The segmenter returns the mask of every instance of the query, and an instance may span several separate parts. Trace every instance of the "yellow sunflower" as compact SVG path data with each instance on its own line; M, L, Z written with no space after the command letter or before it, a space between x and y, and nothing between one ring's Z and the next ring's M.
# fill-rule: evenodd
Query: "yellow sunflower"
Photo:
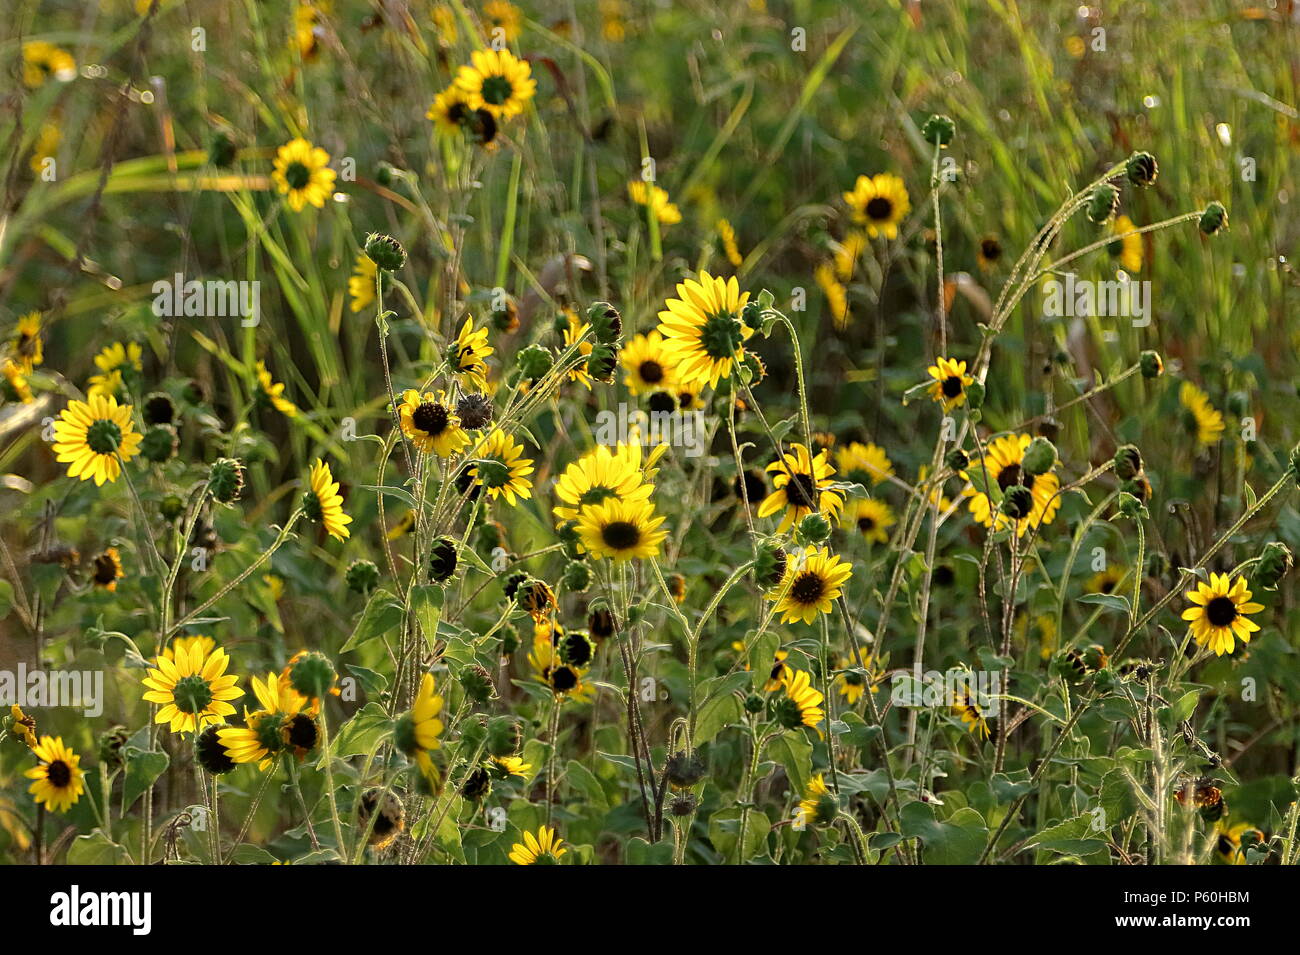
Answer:
M116 547L109 547L102 553L93 558L91 580L95 587L114 592L117 588L117 582L124 574L119 552Z
M1203 448L1215 444L1220 440L1225 427L1222 413L1213 407L1206 393L1190 381L1185 381L1180 385L1179 400L1184 410L1184 426L1188 433L1195 436L1199 446Z
M214 638L204 635L189 635L175 637L169 645L163 648L154 661L154 666L158 665L158 659L165 659L175 662L179 656L189 654L196 645L201 648L201 652L206 656L216 648L216 642Z
M24 374L31 374L35 367L43 363L43 341L41 335L42 315L38 310L23 315L19 320L9 346L19 367Z
M0 384L0 392L7 401L18 403L30 403L34 400L32 391L20 366L10 358L5 358L0 369L0 375L4 376Z
M532 496L532 483L526 476L534 472L533 460L522 457L523 445L499 428L493 428L475 454L486 462L472 467L470 473L479 485L485 488L493 499L504 496L508 504L514 507L517 498L526 499Z
M308 706L308 700L293 689L288 679L270 671L264 681L252 677L254 694L261 705L259 710L252 712L245 709L245 727L224 727L217 730L218 739L231 760L236 763L258 762L260 770L269 767L274 757L289 748L295 724Z
M487 386L486 379L488 368L484 359L495 351L487 343L488 331L486 327L474 330L472 317L467 317L456 339L448 348L447 361L465 389L485 390Z
M773 486L777 489L763 501L757 514L760 518L784 512L777 532L783 532L809 514L815 512L824 512L833 518L844 504L844 492L833 487L828 479L836 470L828 461L829 450L823 449L813 458L804 444L791 443L792 451L784 453L781 459L767 466L766 470L773 473Z
M675 364L669 353L663 336L655 329L648 333L636 335L626 343L620 354L620 362L627 371L624 382L634 396L663 391L672 392L676 390Z
M403 391L399 412L400 425L402 432L420 452L427 454L433 452L443 458L463 450L471 441L461 425L460 419L449 406L447 397L443 391L421 393L414 389Z
M745 356L743 344L752 332L739 321L741 313L750 298L748 292L741 293L736 277L724 280L701 271L698 281L690 278L676 287L678 298L667 299L665 310L659 312L659 331L665 339L664 351L676 368L681 384L707 384L716 388L719 380L730 377L732 364Z
M849 313L847 290L838 278L832 264L822 262L814 270L814 279L825 296L835 328L842 331L847 325Z
M69 464L68 475L83 480L93 479L97 486L116 481L121 471L121 464L138 454L142 436L134 430L131 406L119 405L114 397L94 396L85 402L72 400L56 420L53 449L59 462Z
M475 50L471 56L471 64L461 66L454 83L464 92L469 109L484 109L499 119L508 119L523 112L524 106L536 93L536 82L532 77L529 62L516 58L509 50Z
M350 306L353 313L359 313L374 303L376 298L376 285L377 265L363 251L356 255L353 271L348 281L348 289L351 302Z
M941 405L945 412L966 403L966 388L974 382L974 378L966 373L967 369L967 362L940 357L935 364L928 368L927 372L934 381L927 390L932 399Z
M255 367L255 371L258 388L258 396L260 400L268 402L275 408L287 417L296 417L298 410L296 405L284 398L285 384L281 382L275 382L266 366L264 361L257 361Z
M1129 273L1138 273L1143 266L1144 256L1143 240L1140 234L1124 235L1134 231L1136 227L1132 220L1126 215L1120 215L1112 222L1111 231L1117 238L1107 246L1108 253L1116 259L1121 267Z
M321 522L330 535L341 541L346 539L351 535L347 525L352 522L352 518L344 512L338 483L333 479L330 467L319 458L313 464L310 475L310 490L304 494L302 505L307 516L311 520Z
M468 97L464 90L454 83L436 95L426 114L426 118L432 121L439 136L450 137L461 133L472 112L468 104Z
M571 308L566 307L564 313L566 320L563 336L565 351L577 344L577 355L588 356L593 351L593 345L588 334L591 328L589 324L581 322ZM570 381L577 381L584 385L587 389L591 391L593 378L588 369L587 361L583 361L571 367L567 374Z
M895 175L883 173L870 177L861 174L857 179L853 190L843 193L843 199L850 209L855 222L865 227L868 235L873 239L882 234L889 239L897 238L898 225L910 210L910 199L903 180Z
M837 801L825 783L824 774L819 773L809 779L797 809L799 821L804 825L827 825L834 821L839 809Z
M34 718L24 713L20 706L11 703L10 711L12 720L11 727L11 732L30 749L34 749L39 744L35 734L36 722Z
M297 213L308 203L318 208L323 208L325 201L332 194L336 175L328 166L330 158L327 152L303 138L299 137L280 147L273 164L272 179L281 194L287 195L290 208Z
M647 499L633 500L610 499L604 503L588 505L579 511L577 530L583 549L595 558L610 558L618 562L634 558L651 558L658 555L660 545L668 532L659 528L667 518L655 515L653 504Z
M1030 528L1051 523L1060 507L1059 479L1051 472L1036 476L1025 473L1022 466L1024 452L1032 440L1029 435L1005 435L990 442L981 461L973 462L963 476L969 480L972 474L981 482L986 481L1004 491L1015 485L1023 485L1030 490L1033 502L1030 513L1017 522L1017 536L1023 536ZM985 526L1000 529L1011 526L1012 518L1002 513L986 494L968 485L961 494L970 498L969 509L976 521Z
M1234 651L1236 638L1246 645L1261 628L1246 616L1266 609L1262 605L1251 601L1252 594L1243 575L1232 578L1227 574L1211 573L1209 583L1199 582L1184 595L1194 605L1183 612L1182 619L1189 622L1192 635L1198 645L1206 647L1218 656Z
M848 479L856 482L865 479L874 485L878 485L894 475L893 465L884 449L873 443L864 444L856 441L838 447L835 452L838 471Z
M783 614L782 623L791 623L797 620L811 625L820 613L830 614L833 601L842 595L842 587L852 575L852 565L836 556L825 546L808 546L797 563L778 587L766 595L766 599L776 601L775 611Z
M557 698L566 698L578 703L588 703L595 697L595 688L584 680L587 668L564 660L556 644L558 640L563 640L564 629L557 622L535 619L533 647L527 659L535 678L550 689Z
M836 684L839 695L852 707L858 702L869 688L871 693L877 693L879 688L878 683L883 678L873 656L864 654L865 674L862 668L857 667L855 658L847 656L839 658L836 662L836 669L840 671L836 678Z
M719 219L716 225L717 232L723 248L724 253L729 263L734 267L742 266L743 259L738 247L735 229L727 219Z
M439 738L444 728L444 722L438 718L444 703L443 697L435 692L435 682L432 673L424 673L419 691L410 711L397 721L394 738L398 748L409 757L413 758L426 776L432 778L435 772L430 753L442 746Z
M647 500L653 491L653 485L644 482L641 468L642 448L638 442L621 443L613 450L604 445L599 445L568 466L555 483L554 490L556 496L562 503L554 506L553 511L559 521L577 520L581 509L593 504L602 503L612 498L631 502Z
M173 647L174 659L156 658L154 668L149 669L142 681L147 690L142 696L146 701L161 704L154 721L158 723L170 723L170 731L174 733L196 733L209 724L220 724L237 710L228 702L243 696L243 691L237 688L238 676L224 675L230 658L224 649L215 648L208 652L200 643L192 643L188 649Z
M1111 566L1092 575L1085 587L1085 592L1092 594L1112 594L1118 589L1126 574L1122 567Z
M809 672L794 669L783 687L784 695L774 704L774 713L779 723L788 730L804 726L816 729L819 735L824 735L818 725L825 719L825 713L821 705L824 700L823 694L812 687Z
M887 503L877 498L865 498L854 500L844 513L843 527L856 529L866 541L884 544L888 543L890 527L896 523L895 516Z
M662 187L637 179L629 182L627 188L629 199L636 204L650 209L660 224L671 225L679 223L682 219L682 215L677 205L669 201L669 194Z
M541 826L538 830L536 838L531 832L524 831L524 843L514 843L508 858L517 865L548 864L557 864L559 859L567 852L553 827Z
M512 44L520 35L523 18L521 10L507 0L490 0L483 6L482 17L484 22L493 38L499 37Z
M103 348L93 360L101 372L90 377L87 391L88 396L104 395L118 395L123 381L123 370L129 368L137 372L142 371L142 347L136 342L126 343L118 342Z
M978 705L971 701L968 694L955 697L952 706L953 713L960 718L968 733L979 736L986 741L989 737L990 731L989 726Z
M31 41L23 44L23 81L28 88L36 89L52 78L62 82L69 82L77 76L76 62L72 55L65 50L45 41Z
M61 737L43 736L38 744L31 748L41 765L25 771L25 777L33 781L28 791L34 796L36 801L52 812L65 812L78 801L84 789L84 774L79 765L79 756L63 743Z

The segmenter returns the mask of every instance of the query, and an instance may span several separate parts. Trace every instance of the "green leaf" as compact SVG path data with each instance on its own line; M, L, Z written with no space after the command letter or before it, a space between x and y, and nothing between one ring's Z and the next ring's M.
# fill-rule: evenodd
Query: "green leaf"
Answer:
M340 728L338 736L333 742L331 749L333 757L344 757L368 754L374 750L379 742L392 729L392 724L382 706L377 702L371 702L359 710Z
M905 804L901 813L901 827L904 838L920 838L925 848L925 864L952 865L972 865L978 861L988 841L989 833L982 816L975 810L968 807L957 810L947 821L941 822L936 819L934 806L918 801Z
M443 604L444 594L442 587L434 585L413 586L411 593L411 606L431 651L436 647L438 626Z
M141 751L137 749L127 749L126 766L123 785L124 811L130 809L136 802L168 768L170 760L166 752L156 751Z
M0 579L0 620L8 615L13 605L13 585L7 580Z
M811 773L812 745L805 736L788 733L784 733L769 742L768 751L772 757L782 764L795 792L802 795L806 789Z
M123 847L111 841L101 829L95 829L92 833L77 837L68 850L66 860L69 865L112 865L125 864L129 859L127 852Z
M369 641L380 637L392 631L399 630L405 613L403 605L394 595L385 590L379 589L372 594L354 631L339 652L345 653Z
M668 865L672 863L673 845L668 841L663 841L653 844L640 837L635 837L627 842L625 857L627 865Z
M1121 595L1096 593L1083 595L1076 598L1079 603L1097 605L1109 610L1120 612L1127 615L1130 611L1129 599Z
M750 809L746 824L745 845L736 859L737 845L739 841L742 808L728 808L714 813L709 820L709 837L715 848L730 862L745 862L757 855L771 830L771 823L767 816L759 810Z

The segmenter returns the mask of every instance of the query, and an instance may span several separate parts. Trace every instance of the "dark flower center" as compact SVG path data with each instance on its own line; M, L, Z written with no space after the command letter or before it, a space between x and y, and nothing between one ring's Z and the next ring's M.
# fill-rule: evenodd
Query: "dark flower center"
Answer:
M207 681L197 674L192 674L181 679L177 682L173 690L173 696L176 707L182 712L188 714L197 714L203 711L213 700L212 691Z
M678 406L676 398L667 392L659 391L651 395L648 402L648 406L652 412L665 413L670 413L676 411Z
M591 660L592 655L590 642L583 636L579 634L573 634L565 638L564 650L566 658L576 666L586 666Z
M285 180L292 190L300 190L306 187L311 181L311 170L305 165L297 160L288 164L284 172Z
M625 550L633 548L640 542L641 532L634 523L627 521L614 521L603 528L601 533L603 542L613 550Z
M811 474L795 473L790 476L785 488L788 501L794 506L807 508L816 509L817 491Z
M889 199L881 196L877 196L868 201L865 208L866 215L873 220L888 220L892 214L893 208L893 202Z
M869 516L862 516L857 519L857 528L864 533L871 531L876 527L876 523L875 519Z
M826 585L821 576L812 571L803 571L795 580L791 588L790 594L795 601L801 604L812 604L818 602L826 591Z
M949 376L942 381L941 388L944 396L951 399L956 397L962 393L963 384L961 378L957 376Z
M997 480L1000 490L1004 491L1013 486L1021 484L1032 491L1034 479L1033 475L1024 474L1020 464L1014 463L1006 466L998 473Z
M98 584L105 586L117 580L117 564L111 556L106 554L95 557L94 562L94 581Z
M735 352L742 344L740 323L732 313L721 313L707 317L700 334L701 344L709 357L718 360L735 357Z
M318 738L318 729L315 721L304 713L293 716L285 731L288 743L296 749L309 751L315 748Z
M48 764L46 772L48 781L57 788L64 788L70 784L72 777L71 769L63 760L56 760Z
M549 676L550 683L554 689L560 692L566 692L575 688L578 683L578 677L575 671L567 666L561 666L552 670Z
M447 426L449 419L448 409L439 403L423 402L413 411L411 420L415 427L431 436L435 436L443 432Z
M660 382L664 376L664 371L662 366L658 361L648 360L641 363L639 367L639 374L643 381L649 384L654 384Z
M981 249L983 257L988 261L994 261L1001 257L1002 249L1000 245L996 240L990 239L984 239L981 244Z
M511 97L513 90L510 80L502 76L491 76L482 81L481 94L485 102L494 105L501 105Z
M1205 616L1214 627L1227 627L1237 618L1238 614L1236 605L1231 598L1224 596L1217 596L1208 602L1205 607Z
M98 454L113 454L118 448L121 442L122 436L121 430L115 422L103 418L92 423L87 430L86 441L91 450Z

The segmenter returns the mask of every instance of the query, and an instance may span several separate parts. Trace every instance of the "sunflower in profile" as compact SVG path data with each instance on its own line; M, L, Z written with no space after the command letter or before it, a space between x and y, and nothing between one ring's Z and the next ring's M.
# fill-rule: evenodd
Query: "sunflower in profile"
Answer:
M29 789L35 800L53 812L65 812L78 801L84 789L83 772L79 766L79 756L63 743L61 737L44 736L31 750L40 762L38 766L26 771L24 776L33 781Z
M588 669L563 659L559 646L565 640L563 627L553 621L536 621L534 627L534 636L532 648L528 656L528 662L535 678L550 689L557 698L562 697L578 703L588 703L595 697L595 688L583 679Z
M739 250L736 232L730 221L724 218L719 220L716 224L716 229L726 258L733 267L740 267L743 262L743 258Z
M334 481L330 468L320 457L313 464L310 474L310 488L304 495L301 503L308 519L322 523L329 534L339 540L345 540L351 535L347 525L352 522L352 518L344 512L338 482Z
M154 722L169 723L172 733L196 733L209 724L219 724L236 711L229 701L243 696L243 691L237 688L238 676L224 674L230 661L225 649L215 648L208 652L201 644L193 643L186 649L173 647L174 659L156 658L154 668L149 669L142 681L147 690L142 697L147 701L161 705Z
M285 384L281 382L275 382L264 361L257 361L255 367L255 374L258 387L257 400L268 403L287 417L295 417L298 412L296 405L284 398Z
M485 361L486 357L494 352L493 348L487 345L488 331L486 327L474 330L472 317L467 317L456 339L448 347L446 357L453 374L457 375L462 386L467 390L485 390L488 368Z
M587 323L581 322L571 308L566 307L564 313L566 320L563 335L563 342L565 351L577 345L577 355L588 356L593 351L593 345L588 335L592 327ZM589 371L587 362L584 360L572 366L567 373L569 380L579 382L591 391L593 378Z
M374 261L363 252L356 255L353 271L348 281L351 311L357 314L374 303L376 298L376 283L377 267Z
M35 734L36 722L34 718L24 713L20 706L12 703L10 707L11 721L11 733L15 736L30 749L34 749L38 744L38 740Z
M1243 576L1232 577L1228 574L1211 573L1209 582L1198 582L1194 588L1185 592L1186 598L1194 605L1183 612L1182 619L1189 622L1191 633L1198 645L1206 647L1217 656L1234 652L1236 638L1245 645L1261 627L1247 617L1265 609L1263 605L1251 601L1252 595Z
M660 225L671 225L679 223L683 218L678 206L670 201L667 191L656 185L637 179L629 182L627 188L629 198L634 204L649 208Z
M886 502L878 498L861 498L853 501L845 511L843 517L843 527L857 530L866 541L884 544L888 543L890 527L897 523L892 510Z
M526 103L536 94L536 82L531 75L531 68L528 62L517 58L508 50L475 50L471 56L471 64L461 66L454 83L464 93L469 109L485 109L497 119L506 120L522 113Z
M879 689L878 685L883 677L874 657L864 653L865 674L856 664L856 659L847 655L836 660L837 677L835 681L838 693L850 706L856 705L869 688L871 693L877 693Z
M794 671L786 662L789 656L788 650L777 650L774 655L772 666L770 667L768 677L764 684L764 691L771 693L780 689L788 682ZM738 645L743 652L744 646L743 642ZM748 662L745 668L748 669Z
M1132 234L1137 227L1127 215L1120 215L1112 222L1111 231L1117 237L1106 246L1108 253L1117 260L1121 268L1130 273L1136 273L1141 270L1144 260L1143 240L1141 234Z
M719 380L730 377L732 365L744 357L743 343L751 332L739 321L741 313L750 298L748 292L741 293L735 276L725 280L701 271L698 281L690 278L676 287L678 298L667 299L665 310L658 313L660 324L657 329L665 339L664 350L683 384L706 384L716 388Z
M0 367L0 393L6 401L16 403L30 403L34 400L32 391L27 379L20 366L11 358L6 357Z
M443 697L435 692L435 682L432 673L425 673L412 708L398 720L395 728L394 739L397 746L403 753L414 760L427 778L434 778L436 772L429 753L441 747L440 737L444 728L444 722L438 718L444 703Z
M562 841L551 827L541 825L535 838L531 832L524 831L524 843L514 843L508 858L517 865L548 864L557 864L560 858L567 852L567 848L562 847Z
M53 449L59 462L68 464L68 475L83 480L94 480L97 486L116 481L121 471L121 463L131 459L139 452L142 436L134 430L131 406L119 405L113 396L94 396L85 402L74 400L62 411L55 424Z
M802 798L797 808L798 819L805 827L809 825L829 825L838 815L839 807L838 802L825 783L824 774L818 773L809 780L803 792Z
M856 441L836 448L835 453L838 471L848 479L854 481L869 480L871 484L877 485L887 480L895 474L893 465L884 449L873 443L864 444Z
M77 69L74 57L65 50L45 41L32 41L22 44L23 65L23 82L29 89L36 89L52 78L62 82L69 82L77 76Z
M844 504L844 492L833 487L829 479L836 469L828 461L829 451L823 448L815 457L811 456L806 446L799 443L791 443L792 451L784 453L781 459L767 466L766 470L773 474L772 483L776 490L763 501L757 513L760 518L784 512L777 532L783 532L809 514L815 512L825 512L833 517Z
M444 391L421 393L414 389L403 391L399 412L400 430L419 451L426 454L435 453L440 457L447 457L464 449L470 442L470 438L461 426L461 420L448 405Z
M595 558L609 558L617 562L625 561L633 558L651 558L658 555L660 546L668 531L660 529L666 517L655 515L653 504L648 499L632 500L611 499L602 504L592 504L579 511L577 530L583 549Z
M634 396L664 391L671 392L675 390L675 369L673 360L669 356L663 336L655 329L648 333L636 335L625 345L620 354L620 362L627 372L624 382Z
M619 443L613 451L607 445L599 445L568 466L555 483L554 492L561 503L554 506L553 511L559 521L577 520L580 510L590 505L603 503L612 498L631 502L648 500L653 490L653 485L644 482L641 469L642 449L639 442Z
M940 357L935 364L928 368L927 372L934 381L927 390L932 399L941 405L945 413L966 402L966 388L974 382L974 378L967 374L967 362Z
M910 199L903 179L891 174L883 173L869 177L861 174L857 179L853 190L843 193L843 199L850 209L853 221L865 227L867 233L872 239L882 235L888 239L896 239L898 231L898 225L910 210Z
M818 265L814 271L814 279L826 298L834 326L839 331L847 327L849 315L848 291L836 274L834 267L830 263L824 262Z
M288 679L269 671L264 681L252 677L253 693L262 707L254 712L245 711L245 727L223 727L217 730L218 739L229 757L236 763L258 762L260 770L268 768L275 756L289 748L296 726L301 725L302 719L311 720L304 711L308 708L308 700L293 689Z
M781 586L767 594L767 599L776 601L775 611L783 614L782 623L790 623L797 620L807 624L813 623L819 613L830 614L833 601L842 594L842 587L852 575L852 565L835 555L825 546L808 546L803 553L801 562L787 575Z
M108 547L105 551L93 558L91 580L95 587L111 592L117 591L117 581L124 576L119 550L115 547Z
M522 457L523 445L499 428L493 428L474 455L481 461L470 469L470 473L479 486L485 488L493 499L504 496L508 504L514 507L517 499L526 499L532 496L532 482L526 476L534 472L533 460Z
M970 699L969 694L964 693L954 697L951 708L954 714L960 718L968 733L979 736L986 741L989 737L990 730L987 722L979 706Z
M820 735L824 735L818 726L825 718L825 713L821 705L824 700L823 694L812 687L809 672L795 669L784 685L784 693L775 703L773 707L774 714L778 722L787 729L793 729L804 726L816 729Z
M127 343L117 342L102 349L93 360L100 372L89 379L87 390L88 396L105 395L118 395L122 387L124 370L133 370L137 372L142 371L142 347L136 342Z
M1025 450L1032 440L1029 435L1005 435L990 442L982 459L971 463L964 477L975 474L982 480L994 483L1003 491L1013 486L1022 485L1031 490L1032 506L1029 514L1017 521L1017 537L1022 536L1031 528L1051 523L1060 507L1059 480L1052 472L1034 476L1024 472L1022 464ZM961 493L970 498L969 509L976 521L985 526L998 530L1011 526L1012 518L1002 513L987 495L968 485Z
M502 780L513 777L523 780L527 780L533 764L525 762L522 757L514 756L497 757L493 755L484 765L491 774Z
M41 334L42 316L38 310L23 315L19 320L10 343L10 348L18 366L24 374L31 374L35 368L43 363L43 340Z
M1224 430L1224 420L1221 412L1214 408L1205 392L1190 381L1185 381L1180 385L1179 400L1184 410L1183 421L1188 434L1193 435L1201 448L1211 446L1219 441Z
M333 191L336 175L328 166L330 158L327 152L303 138L299 137L280 147L273 163L272 179L280 193L288 196L288 204L293 211L298 212L308 203L319 209L323 208L325 201Z

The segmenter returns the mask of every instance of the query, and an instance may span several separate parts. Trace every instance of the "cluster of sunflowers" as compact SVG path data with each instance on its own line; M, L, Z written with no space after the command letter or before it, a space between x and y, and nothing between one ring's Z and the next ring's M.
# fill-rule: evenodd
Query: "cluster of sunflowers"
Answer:
M1037 858L1258 862L1295 857L1296 805L1281 806L1268 831L1230 817L1215 774L1233 778L1194 717L1203 687L1248 663L1274 610L1255 597L1278 589L1294 560L1280 540L1244 557L1250 527L1298 483L1300 449L1279 462L1267 492L1243 484L1241 512L1170 544L1151 514L1168 478L1146 460L1132 421L1112 429L1101 405L1124 389L1160 407L1180 454L1201 462L1233 440L1204 376L1137 347L1057 401L1051 357L1041 402L1005 400L1008 328L1026 296L1092 253L1128 278L1148 270L1152 234L1186 224L1207 242L1228 227L1219 202L1147 226L1120 212L1121 198L1155 194L1156 158L1139 149L1069 195L1010 264L999 236L983 233L968 250L979 279L945 269L942 160L958 140L955 121L938 113L909 129L932 173L925 189L902 163L855 167L817 195L817 239L800 251L821 311L804 316L803 285L771 291L753 277L772 240L747 244L704 183L717 152L672 195L659 182L643 126L638 177L607 159L600 123L584 124L571 178L578 195L603 176L605 194L535 269L519 223L537 181L558 168L542 117L586 106L561 54L614 90L565 18L542 25L505 0L386 6L352 25L329 0L296 0L272 109L336 59L354 91L364 88L338 31L379 32L391 53L437 77L409 117L430 151L421 163L394 144L369 180L344 172L341 137L292 108L262 141L240 145L223 119L204 150L167 151L154 178L228 197L245 227L249 275L275 275L278 301L305 322L243 329L243 339L151 318L96 338L83 367L60 339L74 318L62 298L6 312L0 349L0 436L21 441L1 492L31 498L0 531L0 633L42 667L92 666L112 674L107 728L13 702L0 720L0 839L8 855L77 862L512 863L982 862ZM891 264L906 260L925 331L918 360L895 365L881 324L873 370L857 359L866 305L883 317ZM24 87L51 100L80 75L72 53L36 39L21 47ZM622 0L599 0L601 42L624 44L642 23ZM61 151L57 105L28 145L33 175ZM856 405L869 381L906 441ZM1099 837L1083 804L1085 788L1117 816ZM1000 279L1001 292L968 321L972 284ZM590 419L632 406L626 426L611 438ZM373 198L388 216L359 231L353 212ZM1108 562L1099 534L1123 537L1127 563ZM1083 248L1056 254L1055 243L1082 224ZM6 771L17 765L30 799L11 798ZM1099 416L1098 434L1069 432L1085 411ZM154 23L159 3L132 3L140 23ZM672 426L700 428L696 455ZM1075 567L1092 551L1093 571L1080 590ZM51 843L52 815L69 828Z

